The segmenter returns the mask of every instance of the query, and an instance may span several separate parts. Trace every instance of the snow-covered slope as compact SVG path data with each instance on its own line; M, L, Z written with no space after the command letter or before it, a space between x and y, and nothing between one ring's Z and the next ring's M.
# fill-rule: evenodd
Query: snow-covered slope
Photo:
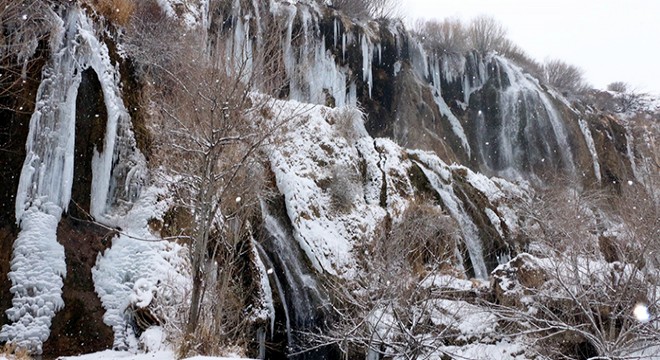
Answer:
M424 195L413 185L414 181L428 182L440 200L436 205L453 218L462 233L463 242L470 258L473 276L485 279L492 268L487 268L483 243L491 250L494 240L483 236L475 223L485 221L501 239L500 256L510 251L508 240L515 238L518 220L505 201L506 197L523 197L526 190L504 180L491 179L458 165L449 166L432 153L403 149L390 140L370 137L364 128L361 112L349 108L333 109L321 106L302 105L294 101L277 103L287 111L301 111L304 115L290 126L292 130L286 133L269 154L278 189L284 196L287 210L297 241L317 271L350 279L358 269L354 251L356 245L361 245L373 238L375 229L387 219L397 221L410 202ZM413 179L413 167L421 169L425 179ZM470 196L481 196L487 201L476 204L477 199Z

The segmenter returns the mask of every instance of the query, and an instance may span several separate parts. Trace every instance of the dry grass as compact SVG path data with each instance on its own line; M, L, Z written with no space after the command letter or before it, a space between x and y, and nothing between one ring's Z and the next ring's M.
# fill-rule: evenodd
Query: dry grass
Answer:
M136 6L134 0L95 0L94 5L95 9L104 17L113 24L120 26L125 26L134 14Z
M29 360L34 359L30 355L28 350L24 348L18 347L17 345L10 343L6 343L0 350L0 357L5 357L10 360Z

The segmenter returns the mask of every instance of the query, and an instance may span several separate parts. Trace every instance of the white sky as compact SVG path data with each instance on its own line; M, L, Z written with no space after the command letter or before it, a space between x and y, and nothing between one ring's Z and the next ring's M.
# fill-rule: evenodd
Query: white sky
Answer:
M472 18L484 14L493 16L508 29L509 38L534 58L541 61L547 58L558 58L583 69L589 82L600 89L615 81L625 81L640 90L660 94L660 0L401 0L404 10L409 19L458 17L467 21Z

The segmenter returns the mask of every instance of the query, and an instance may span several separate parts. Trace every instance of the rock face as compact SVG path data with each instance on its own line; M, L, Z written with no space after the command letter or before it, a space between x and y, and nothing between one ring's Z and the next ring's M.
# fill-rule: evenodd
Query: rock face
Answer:
M447 161L459 163L490 176L536 181L540 184L549 177L561 177L568 181L588 185L634 179L629 152L631 137L621 136L627 132L619 120L602 121L604 115L579 102L571 103L561 94L543 84L514 62L500 56L472 51L462 54L438 54L412 35L398 22L386 20L368 22L351 19L341 12L312 2L299 1L294 3L244 4L213 13L210 22L224 21L225 27L210 26L211 37L216 37L218 32L228 35L229 48L248 53L257 52L265 45L253 39L264 36L264 29L274 17L282 35L269 38L281 52L284 71L284 96L302 102L339 107L360 104L366 113L365 126L372 137L387 137L406 147L433 151ZM225 48L214 42L213 47ZM606 161L601 168L599 161Z
M547 288L551 274L533 255L523 254L532 243L520 203L531 204L535 186L557 178L578 188L608 189L621 194L629 184L641 184L658 198L655 177L659 155L657 112L622 116L600 111L582 101L571 102L503 56L473 52L438 55L394 20L361 21L314 1L235 1L233 5L209 9L201 5L189 18L181 7L166 13L182 21L197 17L207 40L211 57L228 52L238 57L274 48L282 84L274 111L291 115L305 107L299 122L267 149L263 162L269 165L282 214L270 215L266 205L258 218L265 223L273 248L254 253L276 255L283 286L262 273L263 297L270 297L271 316L286 314L286 332L311 329L310 319L326 319L315 312L331 298L322 289L327 278L349 283L368 266L367 250L375 237L390 233L415 206L437 216L454 233L442 235L442 271L453 274L447 284L430 286L451 293L487 298L510 308L528 309L524 297ZM138 287L149 300L158 285L172 277L185 282L186 272L180 245L164 241L148 227L164 219L171 194L164 189L143 190L150 184L145 156L149 115L141 112L140 79L127 79L131 53L121 53L121 40L100 27L104 23L74 4L54 7L57 26L50 42L40 42L20 91L0 94L0 150L0 283L1 341L16 341L49 357L131 345L134 335L127 303ZM60 282L46 289L17 280L28 265L16 260L34 253L14 244L27 239L37 244L28 250L47 248L62 256L32 264ZM610 275L620 271L615 236L600 236ZM451 338L458 344L489 338L500 328L493 316L487 316L487 329L474 336ZM28 217L37 214L52 220L47 234L36 233ZM446 313L445 298L436 305L440 327L456 327ZM420 277L435 266L431 249L415 267ZM122 231L121 235L86 222L91 219ZM491 290L484 290L479 284L492 276ZM448 303L476 310L478 306L458 301ZM277 292L281 303L275 311L272 296ZM169 225L192 222L191 215ZM160 234L179 234L181 229L169 229ZM296 246L295 257L282 253ZM51 301L38 301L44 291ZM29 331L16 331L24 321ZM569 339L578 348L582 339ZM306 292L298 299L292 291Z

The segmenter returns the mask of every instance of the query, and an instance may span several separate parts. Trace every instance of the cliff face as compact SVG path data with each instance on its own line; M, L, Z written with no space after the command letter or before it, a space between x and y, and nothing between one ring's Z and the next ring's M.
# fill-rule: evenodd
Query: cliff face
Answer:
M156 11L203 33L206 55L221 63L228 58L245 58L250 73L272 73L278 97L271 109L254 116L254 121L268 121L272 114L288 114L296 120L262 154L278 201L263 200L255 220L266 240L249 242L249 269L262 284L254 305L254 327L278 337L288 336L284 343L304 346L291 337L292 332L309 330L332 317L324 309L336 294L326 294L324 286L337 280L356 287L373 268L368 254L410 220L409 208L431 215L446 226L427 240L413 264L419 279L437 270L452 280L440 285L433 280L422 287L433 293L442 289L443 297L434 300L434 312L443 313L464 299L501 297L506 291L500 283L524 257L508 262L519 253L549 250L534 244L534 237L542 235L530 211L537 191L558 183L578 189L605 189L608 194L624 193L630 188L646 189L657 205L658 109L620 115L602 111L586 101L570 101L511 61L494 53L436 54L396 21L353 19L331 7L312 1L238 1L217 3L171 1ZM155 181L153 174L168 174L148 152L149 131L158 131L159 118L148 111L153 104L141 96L148 87L132 65L139 64L139 54L88 7L57 5L48 13L54 25L52 33L36 47L19 91L0 94L0 151L0 180L5 184L0 192L0 341L10 341L50 356L98 350L110 346L121 349L134 345L137 317L134 311L144 293L162 294L163 284L174 281L183 289L170 299L182 299L190 281L185 254L187 245L162 240L163 235L189 231L190 224L172 218L175 177ZM453 343L480 347L500 330L490 317L488 331L468 336L454 324L444 323ZM589 241L607 247L594 233L604 234L617 221L601 208L589 212ZM258 68L257 57L274 56L271 70ZM483 285L497 267L498 282L492 290ZM266 267L278 272L270 282ZM472 287L465 278L477 278Z
M312 3L298 2L294 4L275 3L260 9L253 4L237 4L226 13L214 15L232 24L223 30L233 32L242 37L246 31L258 39L265 25L259 26L269 10L278 21L283 21L284 36L275 40L280 42L285 66L287 94L289 98L305 102L335 106L360 104L367 114L366 127L371 135L389 137L405 147L432 150L448 161L464 164L474 170L511 179L544 180L549 174L587 185L599 183L606 176L610 182L634 180L629 154L624 149L630 148L621 121L605 122L595 120L596 115L584 105L571 103L558 92L547 87L513 62L500 56L473 52L462 54L437 54L404 29L402 25L393 21L368 22L351 19L339 11ZM615 134L594 142L591 135L604 132ZM259 45L249 40L239 45L257 50ZM597 161L616 156L620 161L609 160L602 168ZM614 156L611 149L618 149Z

